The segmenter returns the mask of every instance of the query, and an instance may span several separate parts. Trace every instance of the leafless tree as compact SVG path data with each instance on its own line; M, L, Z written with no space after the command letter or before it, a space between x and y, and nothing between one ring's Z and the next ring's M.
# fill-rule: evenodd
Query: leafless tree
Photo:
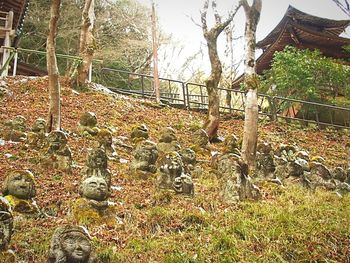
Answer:
M258 84L258 79L255 68L255 63L256 31L258 22L259 22L262 4L262 0L254 0L252 6L249 6L247 0L241 0L240 2L244 9L246 17L245 36L245 78L244 82L248 91L246 99L244 129L242 147L242 159L248 164L249 168L255 168L255 162L258 130L258 100L257 96Z
M216 0L205 0L203 8L201 12L201 24L204 37L207 43L208 50L211 67L211 72L205 83L206 85L208 96L208 116L203 128L205 129L208 135L210 140L216 139L220 120L219 107L220 99L219 101L218 86L221 78L222 72L222 66L221 62L219 58L217 47L217 38L226 27L230 24L237 12L240 7L240 3L224 22L218 12ZM215 25L210 29L208 29L207 20L207 15L210 2L213 10L215 21Z
M341 10L349 16L350 16L350 2L347 0L339 1L341 0L332 0Z

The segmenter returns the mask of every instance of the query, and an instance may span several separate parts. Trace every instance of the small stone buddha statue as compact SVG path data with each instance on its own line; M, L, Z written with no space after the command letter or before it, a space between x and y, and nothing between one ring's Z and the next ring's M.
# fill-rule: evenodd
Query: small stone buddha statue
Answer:
M2 197L0 197L0 262L5 263L12 263L17 262L14 252L8 248L11 238L13 231L13 216L11 210L10 205L6 199Z

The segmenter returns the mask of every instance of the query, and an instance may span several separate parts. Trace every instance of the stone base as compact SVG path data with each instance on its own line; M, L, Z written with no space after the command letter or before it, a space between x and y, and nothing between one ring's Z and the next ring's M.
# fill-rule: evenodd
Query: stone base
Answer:
M7 199L13 211L16 212L23 214L34 215L38 214L40 212L38 207L34 201L30 199L31 200L26 200L20 199L12 195L8 195L4 197Z

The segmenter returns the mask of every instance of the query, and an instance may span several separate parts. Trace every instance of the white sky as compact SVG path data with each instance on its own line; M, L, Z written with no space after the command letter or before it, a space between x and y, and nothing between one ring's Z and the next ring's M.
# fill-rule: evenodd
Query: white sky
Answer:
M156 4L160 27L165 32L172 35L174 39L179 41L183 46L183 50L179 56L175 58L170 58L175 64L172 66L179 69L187 57L196 53L200 48L201 42L205 44L201 29L191 21L190 16L199 23L200 21L200 15L199 11L202 7L204 0L154 0ZM257 33L257 41L263 39L281 20L289 4L302 11L313 15L337 20L350 19L336 5L332 0L263 0L263 7ZM228 12L238 3L238 0L217 0L219 10L223 17L227 17ZM242 9L237 15L234 21L236 35L242 35L244 31L245 19ZM203 65L203 68L207 73L209 69L209 62L206 48L204 48L204 54L203 61L195 62ZM244 53L243 40L238 40L238 46L235 48L237 58ZM225 46L225 41L222 33L219 46L222 52ZM137 0L141 3L150 6L152 0ZM159 61L160 65L164 65L164 61ZM344 37L350 37L347 33ZM160 69L160 72L164 72L164 69ZM163 57L160 54L160 59Z

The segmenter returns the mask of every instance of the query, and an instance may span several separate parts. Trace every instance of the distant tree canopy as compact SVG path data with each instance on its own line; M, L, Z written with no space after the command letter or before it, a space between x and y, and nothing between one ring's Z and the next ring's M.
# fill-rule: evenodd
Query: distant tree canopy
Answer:
M272 95L285 96L292 98L311 101L321 101L326 102L339 95L350 97L350 67L344 64L340 61L323 56L319 50L300 50L293 47L287 46L282 52L275 52L271 69L267 70L263 76L261 84L262 85L261 92L265 92Z
M149 66L150 55L152 51L150 24L150 10L146 7L140 4L135 0L122 0L116 1L100 0L96 0L95 6L96 24L96 32L93 34L96 36L97 50L94 58L103 59L105 64L111 67L133 71ZM59 22L59 29L57 39L57 53L77 55L79 48L79 38L81 22L81 11L84 5L84 0L62 0L61 15ZM45 50L48 27L50 5L50 1L44 0L31 1L30 11L26 19L20 45L19 47L38 50Z

